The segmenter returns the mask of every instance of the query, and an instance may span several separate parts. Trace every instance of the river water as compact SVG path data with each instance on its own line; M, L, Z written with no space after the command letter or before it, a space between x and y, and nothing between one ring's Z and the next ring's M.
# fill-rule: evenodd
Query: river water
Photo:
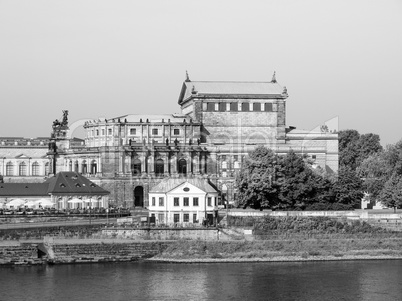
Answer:
M161 300L382 300L402 300L402 260L375 260L373 261L301 262L297 263L250 263L178 264L138 262L130 263L112 263L19 267L0 267L0 300Z

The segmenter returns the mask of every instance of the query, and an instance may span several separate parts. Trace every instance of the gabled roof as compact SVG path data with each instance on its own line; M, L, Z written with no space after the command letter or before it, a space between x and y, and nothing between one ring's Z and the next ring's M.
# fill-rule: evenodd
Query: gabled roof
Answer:
M48 183L0 183L0 197L39 197L48 196Z
M283 98L287 98L286 89L276 82L238 82L224 81L220 82L204 81L184 81L179 98L179 104L193 97L197 97L204 96L213 95L242 96L259 96Z
M151 193L166 193L187 182L193 185L207 193L217 193L217 190L212 187L212 186L207 180L198 178L190 178L186 179L180 178L168 178L164 179L158 184L148 191Z
M58 172L55 177L49 178L44 182L49 184L48 193L51 194L74 194L97 195L106 195L110 193L97 185L91 181L80 174L75 172Z

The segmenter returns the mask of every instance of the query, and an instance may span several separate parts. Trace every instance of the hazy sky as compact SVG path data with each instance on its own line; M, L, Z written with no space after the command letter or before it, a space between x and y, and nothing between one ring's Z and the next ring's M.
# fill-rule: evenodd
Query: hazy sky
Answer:
M181 112L177 102L186 69L193 80L270 81L275 69L278 82L288 88L287 123L301 129L311 129L334 117L339 116L339 129L356 129L361 133L379 133L383 145L402 139L402 0L302 1L236 0L190 1L76 0L63 1L51 0L0 0L0 136L20 136L27 137L48 136L51 130L52 121L61 117L63 108L70 111L70 123L84 118L112 117L125 114Z

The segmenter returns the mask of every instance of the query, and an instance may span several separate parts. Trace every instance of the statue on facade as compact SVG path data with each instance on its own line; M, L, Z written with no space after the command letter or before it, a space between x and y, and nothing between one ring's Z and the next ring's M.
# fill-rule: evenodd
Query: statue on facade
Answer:
M174 140L175 147L176 146L177 146L179 142L177 138Z
M169 139L167 137L166 139L165 143L166 141L166 146L170 145L169 144Z

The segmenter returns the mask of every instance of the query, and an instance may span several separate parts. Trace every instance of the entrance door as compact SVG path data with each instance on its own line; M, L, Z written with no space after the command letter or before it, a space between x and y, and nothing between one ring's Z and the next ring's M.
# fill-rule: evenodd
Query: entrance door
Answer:
M144 205L144 188L141 186L137 186L134 190L134 203L135 207L143 207Z

